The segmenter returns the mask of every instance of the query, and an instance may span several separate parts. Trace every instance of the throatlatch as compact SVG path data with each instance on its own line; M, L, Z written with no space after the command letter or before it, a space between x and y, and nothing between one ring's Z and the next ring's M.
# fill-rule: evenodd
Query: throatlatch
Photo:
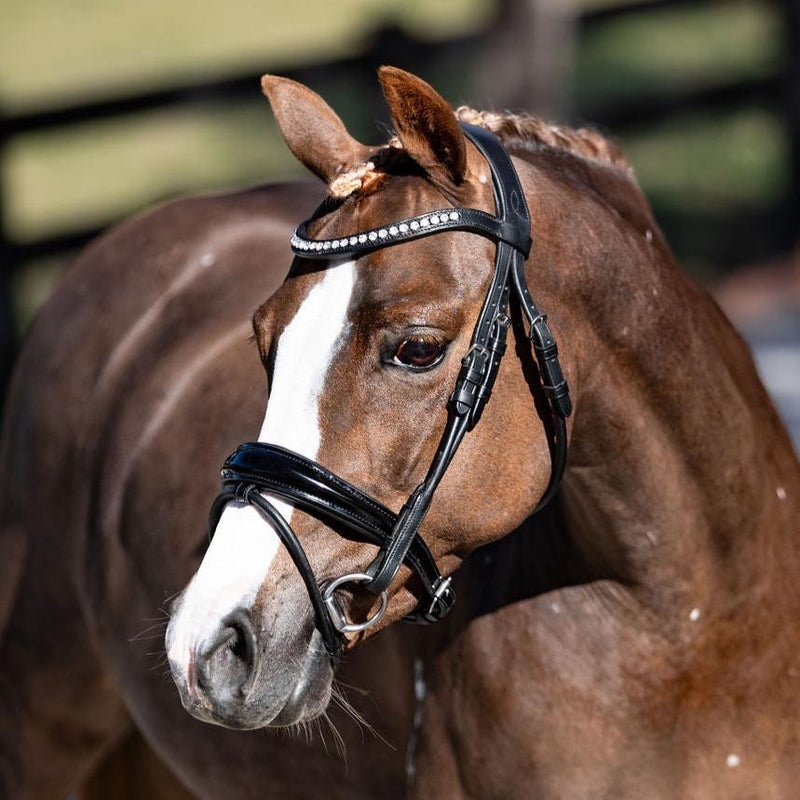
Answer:
M341 650L342 634L363 630L377 623L387 607L387 590L403 563L416 574L425 597L407 620L428 623L444 618L455 600L450 577L443 577L419 531L440 482L466 433L478 423L492 390L506 346L509 303L512 293L528 322L531 343L555 425L551 451L552 466L549 484L536 510L549 503L559 488L566 462L566 419L572 412L568 387L560 366L557 346L544 314L536 307L527 286L524 269L531 247L529 211L515 167L501 142L487 130L462 122L463 131L486 159L491 169L496 216L472 208L448 208L386 224L380 227L335 239L311 239L307 232L309 223L331 211L327 200L290 238L295 255L314 260L353 260L376 250L450 230L473 232L496 243L494 274L448 404L448 418L438 449L426 476L397 514L322 466L284 448L260 442L243 444L226 460L222 470L223 490L212 506L209 529L213 532L225 505L232 501L253 504L271 521L305 582L317 619L317 626L333 659ZM262 493L285 498L311 515L379 548L377 555L365 569L319 584L293 530ZM357 584L382 599L377 613L362 623L348 622L335 593L346 584Z

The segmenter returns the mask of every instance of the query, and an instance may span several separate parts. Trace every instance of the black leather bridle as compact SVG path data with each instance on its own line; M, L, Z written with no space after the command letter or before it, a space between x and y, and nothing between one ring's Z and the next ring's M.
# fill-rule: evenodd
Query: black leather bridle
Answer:
M407 620L430 623L444 618L455 600L450 578L442 576L419 530L431 504L434 493L466 433L476 425L491 394L506 344L509 303L512 292L529 324L529 335L553 418L552 463L550 482L536 510L548 503L558 490L566 462L566 418L572 413L569 391L559 363L557 346L546 320L530 296L523 269L531 247L530 216L518 176L507 152L495 136L482 128L462 123L463 131L486 159L491 169L496 216L472 208L446 208L341 238L321 240L308 237L308 224L331 210L325 202L314 216L299 226L291 239L292 252L303 258L337 261L351 260L376 250L453 229L475 233L496 243L495 271L448 405L448 421L428 473L397 514L319 464L279 446L260 442L241 444L222 467L223 490L212 506L210 517L212 535L225 505L233 500L255 506L270 520L304 580L316 617L316 623L332 659L341 652L342 634L363 630L375 624L387 608L387 589L404 563L419 580L424 599ZM340 532L378 546L378 554L362 572L347 574L320 585L292 528L262 493L283 498ZM382 600L378 611L363 623L348 622L335 594L345 584L358 584Z

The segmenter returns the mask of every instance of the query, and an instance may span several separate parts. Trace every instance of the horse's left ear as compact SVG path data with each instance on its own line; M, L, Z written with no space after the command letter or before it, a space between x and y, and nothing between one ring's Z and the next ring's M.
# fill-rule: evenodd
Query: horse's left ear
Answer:
M429 174L441 173L456 185L463 181L467 167L467 149L465 137L451 106L427 83L418 77L395 67L382 66L378 72L384 95L391 112L396 133L406 152Z

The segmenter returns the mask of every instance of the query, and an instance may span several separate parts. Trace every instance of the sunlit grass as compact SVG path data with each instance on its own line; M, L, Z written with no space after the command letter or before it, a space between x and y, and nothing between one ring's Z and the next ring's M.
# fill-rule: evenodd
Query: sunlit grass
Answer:
M160 111L51 131L18 139L9 148L6 170L6 190L11 200L7 208L9 227L19 239L27 239L56 230L99 225L154 202L182 194L257 183L303 172L284 146L267 104L255 86L255 103L188 109Z

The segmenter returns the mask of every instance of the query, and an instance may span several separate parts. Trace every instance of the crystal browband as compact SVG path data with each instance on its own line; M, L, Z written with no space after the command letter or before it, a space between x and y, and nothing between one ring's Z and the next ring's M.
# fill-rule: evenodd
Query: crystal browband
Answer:
M338 238L326 239L314 239L307 234L308 221L299 226L289 241L294 254L309 258L329 258L333 255L340 256L358 256L399 242L408 241L448 230L461 230L479 234L493 241L504 241L526 253L530 250L530 236L520 240L519 233L494 216L478 209L466 208L451 208L431 212L394 222L362 232Z
M439 231L444 224L458 222L460 215L458 211L441 210L422 216L408 219L401 222L384 227L373 229L366 232L338 239L313 240L301 236L299 227L291 239L292 248L302 251L313 250L317 252L342 249L349 247L393 240L408 233L433 228Z

